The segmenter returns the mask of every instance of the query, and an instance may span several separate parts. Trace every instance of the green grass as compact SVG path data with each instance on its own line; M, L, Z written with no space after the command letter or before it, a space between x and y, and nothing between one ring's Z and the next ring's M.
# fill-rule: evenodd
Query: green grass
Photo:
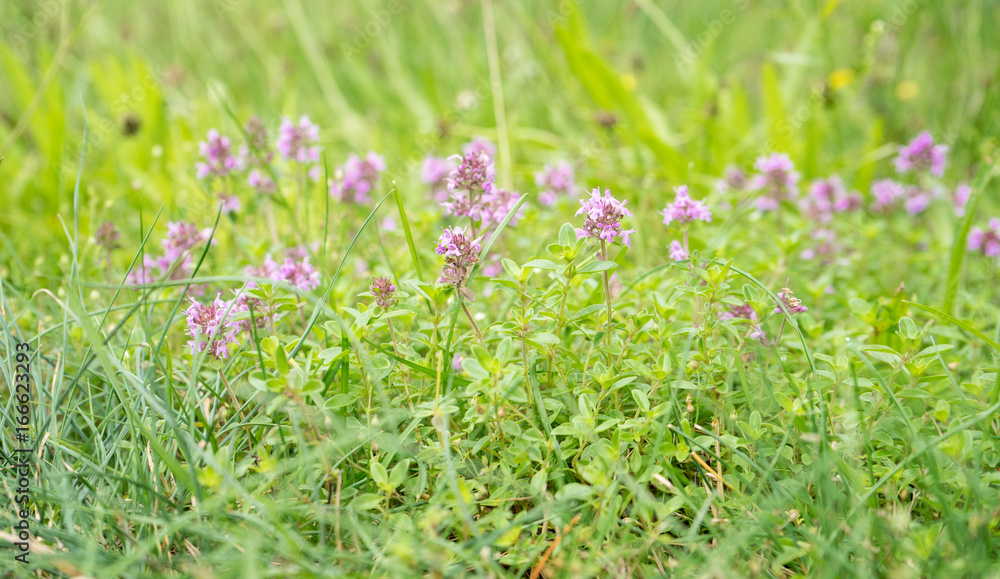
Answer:
M0 482L0 569L10 577L552 577L653 576L997 577L1000 557L1000 334L996 260L964 249L971 229L999 214L996 137L1000 131L998 5L988 2L875 1L558 2L230 0L145 3L64 1L0 4L0 326L3 457L15 449L14 344L32 345L32 567L13 561L14 481L6 464ZM790 206L780 215L762 214L714 184L730 163L748 170L761 153L788 152L807 183L836 173L867 198L874 180L893 177L896 149L924 129L950 146L944 192L965 181L975 190L963 219L941 198L918 216L857 211L821 226ZM197 180L198 143L211 127L243 143L245 119L257 114L273 133L284 115L317 121L329 179L350 153L380 152L388 167L367 205L345 205L275 164L278 194L254 195L243 178ZM480 344L455 292L436 282L443 260L433 249L446 219L419 179L424 155L451 156L476 135L498 143L497 182L524 194L524 216L487 240L465 303L485 337ZM285 316L244 336L228 360L190 351L185 332L186 290L204 288L200 301L241 288L246 269L305 243L321 279L312 292L277 285L260 290ZM574 235L576 203L540 207L534 172L561 159L574 163L579 189L608 188L631 207L632 246L614 247L604 265ZM213 241L192 251L191 277L132 287L125 278L161 249L168 221L213 229ZM672 262L666 245L680 236L658 214L681 183L712 206L713 222L691 225L691 261ZM373 275L389 275L404 294L392 312L377 310L365 293ZM843 249L828 260L801 258L819 227L835 229ZM742 302L752 305L773 345L748 339L749 323L718 314ZM93 234L108 219L121 229L121 246L107 264ZM793 316L772 309L787 280L810 310ZM218 192L238 193L244 208L234 216L219 213ZM601 269L614 268L611 340Z

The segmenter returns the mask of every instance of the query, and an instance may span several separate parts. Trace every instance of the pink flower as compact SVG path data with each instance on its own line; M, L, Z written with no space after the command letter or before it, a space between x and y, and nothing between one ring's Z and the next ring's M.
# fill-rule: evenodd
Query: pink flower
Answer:
M785 306L786 309L791 313L798 313L808 311L807 307L803 305L800 299L793 297L793 292L785 286L780 293L778 292L777 296ZM782 310L780 306L776 306L774 311L781 314Z
M908 190L909 196L904 205L907 212L912 216L920 214L930 205L931 199L931 195L916 188L917 187L912 187Z
M449 195L448 186L448 175L457 168L456 164L451 159L440 158L428 155L423 161L421 169L421 178L422 182L430 186L430 192L433 199L439 203L443 203L447 200Z
M954 192L952 199L956 216L964 216L965 212L965 207L971 195L972 189L967 183L962 183L957 186Z
M1000 219L996 218L992 218L989 222L989 227L985 230L975 226L970 232L967 243L967 249L970 251L980 251L984 256L993 257L1000 255Z
M680 241L674 240L668 245L669 257L675 261L683 261L688 259L689 255Z
M737 165L728 165L724 171L722 178L716 181L716 190L721 192L730 191L740 191L747 187L749 183L747 176Z
M475 137L462 148L463 155L476 154L485 154L491 159L495 159L497 154L496 147L491 141L482 137Z
M807 197L799 204L805 214L820 221L826 222L831 220L834 213L852 211L860 208L863 201L861 195L855 192L848 192L839 176L834 175L829 178L815 181L811 184Z
M436 254L446 256L442 274L439 279L440 283L450 284L459 287L464 283L469 272L469 268L478 262L482 248L481 243L482 237L471 239L462 227L450 227L444 230L437 243Z
M233 194L219 193L217 197L221 203L223 213L233 213L238 212L241 208L241 203L238 197Z
M259 192L262 193L273 193L276 189L276 185L273 179L263 171L257 168L255 168L250 171L248 178L248 184Z
M270 147L267 130L263 122L255 115L249 118L244 128L248 138L248 143L242 146L240 150L240 157L244 166L251 167L257 167L264 163L269 163L273 160L274 152Z
M763 211L777 210L782 200L794 199L798 195L797 186L799 175L794 169L794 165L788 155L775 153L769 156L762 156L757 159L754 166L759 174L754 176L749 183L749 189L763 191L758 199L758 208Z
M317 144L319 139L319 126L312 123L307 115L302 115L297 124L285 116L279 128L279 135L275 145L283 159L303 164L318 163L320 155L320 148Z
M755 321L757 320L757 316L752 306L748 303L744 303L743 305L737 306L731 306L729 311L724 312L719 315L719 319L723 320L735 318L740 318Z
M603 240L608 243L613 243L618 237L625 246L630 247L630 234L637 230L623 230L621 223L624 217L632 217L631 212L625 208L627 201L620 201L611 195L610 190L605 190L603 198L599 188L592 191L590 199L580 199L581 208L577 210L576 215L586 214L583 227L576 229L578 239L586 238Z
M906 193L905 186L890 179L883 179L873 183L872 188L872 194L875 199L872 205L872 210L880 212L886 210L898 200L904 197Z
M574 181L574 170L572 165L566 162L555 165L546 165L541 172L535 174L536 185L542 189L539 195L539 201L542 205L549 206L554 205L559 196L576 197L576 187Z
M235 317L235 315L244 312L251 312L252 305L252 318L249 317L245 319L233 321L232 324L240 332L246 331L251 332L253 327L256 331L260 331L270 326L277 317L263 301L259 299L248 295L246 290L256 286L253 282L249 282L236 296L232 302L231 314Z
M207 240L212 235L212 228L206 228L199 230L195 225L184 222L169 222L168 227L167 238L162 241L164 248L164 254L167 259L172 262L185 254L189 250ZM217 243L213 238L212 243Z
M333 183L330 189L331 195L344 202L365 203L370 202L370 192L376 186L379 176L387 169L383 157L373 152L369 152L363 160L356 155L351 154L343 166L337 170L342 177Z
M706 222L710 222L712 217L711 213L703 202L692 200L688 193L688 189L686 185L682 185L674 189L676 194L675 201L667 206L662 212L664 216L663 223L668 226L675 221L682 224L686 224L696 220L701 220Z
M206 349L213 356L217 358L228 358L229 353L228 344L238 344L236 337L237 329L234 322L230 321L231 313L230 303L222 300L217 296L214 301L208 304L202 304L190 298L191 305L186 309L187 332L191 339L187 345L191 347L192 356Z
M909 171L922 172L928 171L936 176L942 176L944 169L948 145L935 145L932 135L926 131L921 133L907 145L901 149L894 162L897 172L904 173Z
M394 294L397 288L388 277L375 277L370 285L370 290L375 300L377 306L386 309L393 307L397 302Z
M293 286L301 290L306 291L313 289L319 285L319 274L309 262L309 258L307 257L299 261L294 261L289 258L278 269L278 279L286 281Z
M222 177L242 168L242 161L233 152L228 137L222 136L215 128L208 131L207 141L199 143L199 152L205 161L196 163L197 178L201 179L211 175Z
M759 323L753 323L750 327L751 329L747 336L748 339L760 341L762 344L766 344L766 335Z
M495 176L494 166L489 156L482 152L470 152L461 157L455 156L449 159L459 159L459 166L451 172L447 179L449 191L453 193L460 191L466 192L474 195L483 192L487 192L494 182Z

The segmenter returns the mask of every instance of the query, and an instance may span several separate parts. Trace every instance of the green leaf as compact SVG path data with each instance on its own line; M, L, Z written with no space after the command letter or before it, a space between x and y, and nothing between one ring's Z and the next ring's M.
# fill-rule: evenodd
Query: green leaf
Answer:
M619 265L614 261L593 261L582 266L578 269L578 273L593 273L615 270Z

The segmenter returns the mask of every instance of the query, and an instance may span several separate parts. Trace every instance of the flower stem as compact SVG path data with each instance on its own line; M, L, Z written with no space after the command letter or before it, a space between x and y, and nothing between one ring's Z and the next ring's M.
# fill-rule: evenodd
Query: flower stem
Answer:
M609 346L611 344L612 322L612 301L610 291L609 277L608 270L604 270L603 277L604 291L607 303L607 330L606 341ZM601 261L607 261L607 250L606 243L602 238L601 245Z
M464 299L460 298L459 297L462 308L470 322L474 331L479 339L481 343L484 347L486 346L484 338L482 333L474 319L470 311L466 305Z

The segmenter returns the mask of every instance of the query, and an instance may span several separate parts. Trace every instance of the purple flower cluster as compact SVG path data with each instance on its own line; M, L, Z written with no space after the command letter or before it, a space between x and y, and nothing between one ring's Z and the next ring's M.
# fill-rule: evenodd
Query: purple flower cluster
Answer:
M560 196L575 198L576 194L576 187L574 181L574 169L570 163L564 162L554 165L547 165L535 175L536 184L541 190L538 197L540 203L545 206L551 206L555 204Z
M487 192L492 188L495 178L494 164L488 155L480 151L472 151L460 157L456 156L451 158L459 160L459 164L449 175L447 179L449 192L453 194L460 193L466 194L466 199ZM465 202L472 203L473 199Z
M809 188L808 195L799 205L805 214L814 219L824 222L832 221L833 214L858 210L862 207L863 199L859 192L848 192L842 180L839 176L834 175L826 179L821 179L813 182Z
M294 258L287 255L284 263L278 264L268 253L262 266L255 268L251 266L247 268L247 274L255 277L264 278L280 282L285 282L302 291L309 291L319 286L319 274L310 263L308 256ZM292 254L290 251L285 254Z
M911 215L921 214L929 205L934 195L914 185L905 185L889 179L882 179L872 184L872 193L874 200L870 210L877 212L887 212L901 205Z
M664 217L663 221L668 227L671 223L675 222L685 225L693 221L699 220L707 222L711 221L712 215L705 204L701 201L693 200L689 195L687 185L682 185L674 189L676 195L675 201L667 206L662 212Z
M198 179L202 179L209 176L225 177L231 173L242 169L243 165L242 159L233 152L229 138L222 135L215 129L209 129L207 137L207 141L199 142L199 153L204 158L204 162L199 162L195 164Z
M120 233L116 226L110 221L105 221L98 228L94 235L95 244L100 247L105 251L109 253L122 247L120 241Z
M799 176L795 170L794 165L788 155L775 153L769 156L762 156L757 159L754 166L758 174L751 179L748 186L753 190L762 192L757 202L758 208L762 211L778 210L782 200L792 200L798 196L797 187Z
M689 254L682 243L677 240L672 240L668 247L669 257L675 261L683 261L688 259Z
M152 283L169 274L168 280L180 280L189 277L191 272L191 250L211 237L212 228L198 229L195 225L184 222L169 222L167 236L162 242L164 250L162 255L158 256L145 255L142 265L129 274L126 284L133 285L140 285ZM199 288L192 287L193 293L201 293Z
M377 306L387 310L393 307L398 302L394 296L397 288L388 277L380 276L382 277L375 277L370 285L369 289L373 296Z
M605 190L603 197L599 188L592 191L590 199L580 199L581 208L577 210L576 215L585 214L584 227L575 229L578 239L588 238L613 243L618 237L625 246L630 247L630 234L635 233L635 229L623 230L621 223L624 217L632 217L631 213L625 206L628 201L620 201L611 195L610 190Z
M716 181L716 189L721 192L730 191L743 191L749 184L749 179L742 169L735 165L729 165L724 170L722 178Z
M276 144L277 149L283 159L303 164L318 163L320 155L320 148L317 144L319 139L319 126L312 123L307 115L302 115L296 124L290 118L284 117L279 129L279 134Z
M475 137L462 148L463 155L475 154L477 155L481 153L486 155L491 159L495 159L497 154L496 146L490 141L482 137Z
M785 287L776 295L790 313L799 313L807 311L807 307L803 305L801 300L793 296L793 292L789 288ZM776 306L774 312L777 313L783 312L780 306Z
M824 266L830 264L836 256L843 252L842 244L838 243L836 232L830 229L822 228L818 228L812 232L811 237L815 243L814 247L805 250L799 255L803 259L810 260L818 257L822 257Z
M758 319L755 311L749 303L745 303L738 306L735 305L730 307L729 311L723 312L719 315L719 319L722 320L737 318L747 319L755 322Z
M961 183L956 188L951 198L954 208L955 215L960 217L965 215L965 207L971 197L972 189L967 183Z
M223 300L217 295L213 302L205 304L200 303L192 298L191 303L186 310L187 332L192 338L187 345L191 348L192 356L206 349L212 356L222 359L229 358L229 344L238 344L236 337L240 327L231 319L234 313L232 303Z
M430 193L435 202L439 203L443 203L447 201L449 196L448 177L458 166L450 159L435 157L428 154L423 161L421 169L421 180L426 184L430 186Z
M894 161L895 167L898 173L914 172L919 173L929 172L934 175L939 177L943 175L948 147L947 145L935 145L932 135L926 131L921 133L907 145L901 149Z
M482 237L473 239L466 234L466 230L460 227L450 227L444 230L437 243L436 254L445 256L445 262L439 282L460 287L466 280L470 267L477 263L482 249L481 243Z
M968 238L967 247L969 251L980 251L984 256L994 257L1000 255L1000 219L996 218L991 218L987 230L975 227L971 230Z
M337 172L339 178L330 186L330 195L344 202L361 203L368 203L370 199L370 193L375 187L379 177L386 169L384 158L374 152L369 152L363 159L352 153L344 164Z

